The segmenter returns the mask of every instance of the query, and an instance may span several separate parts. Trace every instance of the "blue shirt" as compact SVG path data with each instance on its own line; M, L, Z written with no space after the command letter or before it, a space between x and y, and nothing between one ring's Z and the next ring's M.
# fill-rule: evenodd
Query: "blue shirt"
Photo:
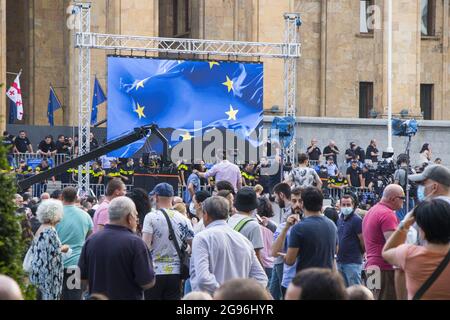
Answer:
M63 218L56 227L57 232L61 242L64 245L68 245L72 250L70 257L64 260L64 267L67 268L71 266L77 266L83 245L89 232L92 232L93 228L93 222L88 213L73 205L66 205L64 208L64 213Z
M347 217L345 217L341 214L339 219L337 223L338 227L338 234L339 248L337 258L337 262L343 264L362 264L362 255L360 241L358 235L362 235L362 218L357 215L353 213Z
M281 286L285 288L288 288L289 286L296 274L296 271L297 263L293 264L295 265L290 266L286 264L284 264L283 269L283 275L282 277ZM286 235L286 238L283 247L283 253L286 253L287 251L289 240L290 232L291 234L292 226L288 231ZM286 224L287 223L282 223L277 229L275 233L274 234L274 241L276 240L284 228ZM276 257L281 259L281 263L283 263L283 257Z
M152 282L155 276L149 254L149 251L144 241L127 228L115 225L107 224L104 229L96 233L89 237L84 246L79 261L79 266L82 280L88 280L89 284L89 294L98 293L106 295L111 300L143 300L144 294L142 287Z
M331 269L333 268L337 242L337 229L335 225L331 220L324 216L316 216L308 217L292 227L291 233L289 239L289 248L298 248L299 250L297 258L297 271L299 271L310 268L326 268Z
M186 185L188 188L191 183L192 183L194 188L194 193L198 192L200 189L200 179L197 174L192 173L188 178ZM192 200L191 194L190 193L188 189L187 188L184 194L184 199L183 199L186 204L190 204L190 203Z

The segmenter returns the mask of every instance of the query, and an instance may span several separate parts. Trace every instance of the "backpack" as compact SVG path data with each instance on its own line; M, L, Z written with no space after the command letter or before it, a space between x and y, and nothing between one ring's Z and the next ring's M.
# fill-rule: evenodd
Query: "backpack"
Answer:
M243 228L250 222L254 220L253 218L245 218L241 220L235 225L234 230L240 233Z
M417 196L417 189L418 187L416 182L410 181L409 182L410 188L409 192L409 196L413 198L416 198ZM406 168L400 167L399 170L403 170L403 171L409 175L413 175L414 174L411 169L412 168L408 168L408 172L406 172ZM408 184L408 181L405 181L405 183L403 185L400 180L399 182L405 193L406 195L406 188ZM407 180L406 177L405 175L405 180Z

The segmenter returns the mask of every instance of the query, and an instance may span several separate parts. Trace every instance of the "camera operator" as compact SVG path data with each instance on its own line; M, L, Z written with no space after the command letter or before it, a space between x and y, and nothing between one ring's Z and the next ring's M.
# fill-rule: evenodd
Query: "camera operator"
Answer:
M373 169L372 171L370 166L366 164L366 165L363 166L362 172L363 182L363 187L367 188L371 191L373 191L374 186L377 181Z
M394 183L399 185L403 188L405 195L408 187L407 174L411 175L416 173L408 165L408 157L405 153L398 156L397 164L398 168L394 174ZM403 220L407 213L406 208L406 200L403 207L396 212L399 222ZM409 185L410 192L409 193L409 208L413 209L414 205L414 198L415 188L411 188L411 185Z
M56 145L57 154L65 154L69 155L70 153L70 146L69 139L67 138L63 135L59 135L57 140Z

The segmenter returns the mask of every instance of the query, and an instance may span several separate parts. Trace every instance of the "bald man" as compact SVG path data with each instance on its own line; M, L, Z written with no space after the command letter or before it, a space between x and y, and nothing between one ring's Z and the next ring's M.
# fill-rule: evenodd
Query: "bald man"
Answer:
M2 275L0 275L0 300L23 300L23 297L19 286L12 278Z
M394 267L386 262L382 257L381 252L387 240L397 228L399 222L395 212L402 207L405 200L405 195L401 186L393 184L386 187L384 191L382 199L378 204L371 208L364 218L363 223L363 235L367 256L366 273L368 277L368 286L374 294L375 299L380 300L396 300L395 281L395 274Z
M43 193L40 198L41 202L47 200L49 200L51 197L49 193Z

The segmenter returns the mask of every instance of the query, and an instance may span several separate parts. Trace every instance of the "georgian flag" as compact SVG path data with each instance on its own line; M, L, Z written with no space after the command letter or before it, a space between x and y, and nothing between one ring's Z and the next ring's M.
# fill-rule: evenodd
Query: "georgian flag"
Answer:
M17 114L17 118L19 121L23 119L24 112L23 107L22 101L22 97L20 85L20 73L16 78L10 89L6 93L9 98L10 99L16 104Z

